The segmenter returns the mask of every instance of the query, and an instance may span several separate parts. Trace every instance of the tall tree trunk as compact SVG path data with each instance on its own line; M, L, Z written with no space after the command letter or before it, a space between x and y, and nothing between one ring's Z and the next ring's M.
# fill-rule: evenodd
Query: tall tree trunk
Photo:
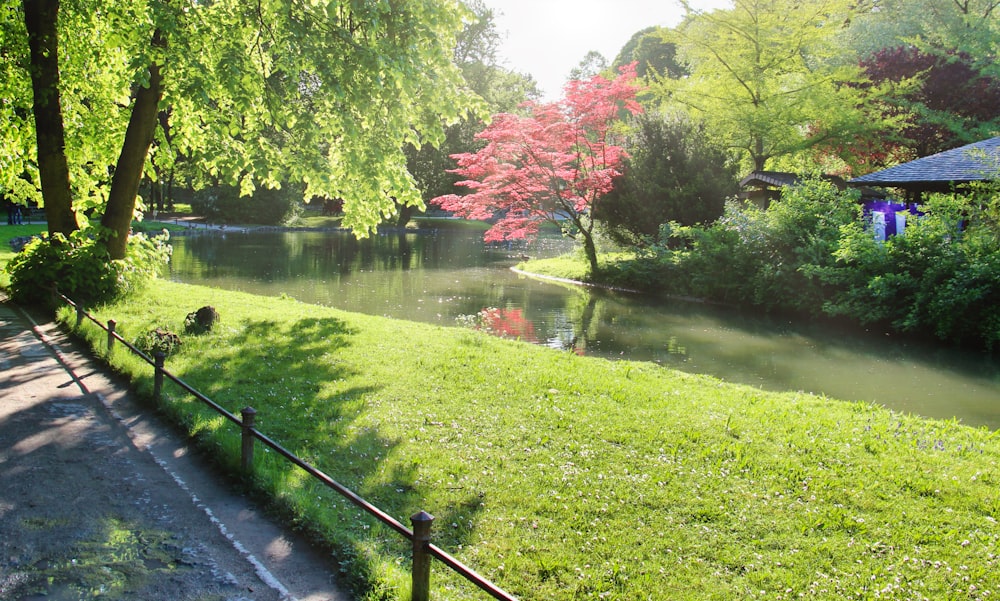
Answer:
M121 153L116 166L107 203L101 224L112 231L114 235L105 242L111 259L121 259L125 257L129 233L144 166L158 121L158 105L163 93L162 73L158 64L152 63L149 68L149 87L138 86ZM166 39L158 29L153 36L152 43L153 47L165 47Z
M401 228L405 228L411 219L415 211L414 207L410 205L405 205L397 203L396 208L398 209L398 213L396 223L396 227Z
M596 277L599 270L597 253L592 231L588 230L581 230L585 254L590 266L590 273L591 277Z
M754 165L754 171L764 171L766 165L767 159L764 152L764 141L762 137L756 136L754 142L754 152L752 158Z
M49 233L69 234L79 228L72 204L68 165L65 153L65 139L60 97L57 32L59 0L23 0L24 18L28 36L33 97L33 110L36 133L37 157L42 195Z

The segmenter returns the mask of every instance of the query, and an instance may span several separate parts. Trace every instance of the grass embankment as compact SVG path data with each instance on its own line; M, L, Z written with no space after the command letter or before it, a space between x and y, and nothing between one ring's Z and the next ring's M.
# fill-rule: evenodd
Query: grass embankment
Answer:
M634 253L622 252L602 252L599 256L599 267L601 273L599 278L594 278L590 271L590 266L582 250L577 251L546 259L533 259L519 263L515 268L526 273L556 279L590 283L613 288L617 287L628 289L633 287L634 283L628 281L623 266L628 266L635 258Z
M865 404L831 401L804 394L774 394L640 363L606 361L498 339L476 332L353 314L295 302L158 281L146 294L95 312L103 321L113 317L127 339L159 326L182 332L184 315L210 303L222 318L211 334L183 336L182 352L167 359L167 368L234 412L247 404L259 410L259 428L402 521L423 508L436 516L436 542L521 599L980 599L1000 593L997 556L1000 551L1000 440L988 431L904 416ZM263 453L258 480L301 524L327 539L352 582L368 582L370 598L406 598L408 550L401 538L380 527L270 454ZM168 385L168 412L178 416L232 467L237 463L238 433ZM484 599L438 563L431 578L435 599ZM148 391L150 368L117 353L110 360ZM83 332L99 349L106 336L91 325Z

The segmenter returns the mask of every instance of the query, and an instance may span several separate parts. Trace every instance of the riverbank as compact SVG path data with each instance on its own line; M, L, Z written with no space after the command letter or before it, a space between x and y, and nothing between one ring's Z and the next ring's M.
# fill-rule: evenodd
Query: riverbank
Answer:
M612 599L855 598L985 598L997 591L1000 441L988 431L901 415L876 407L798 394L768 393L642 363L604 361L494 338L472 331L371 317L301 303L158 281L145 295L97 311L129 339L158 326L182 333L184 316L204 304L214 305L223 319L207 336L182 336L181 352L167 360L169 370L234 411L249 403L258 410L261 429L401 520L422 508L437 516L437 543L520 598L572 599L594 595ZM262 470L259 482L297 522L332 544L346 573L393 598L406 589L406 545L276 462ZM231 463L237 438L175 391L169 391L166 410ZM466 598L465 586L438 566L432 580L441 598ZM149 368L117 355L110 360L143 390L150 389ZM82 333L99 349L105 339L92 327Z

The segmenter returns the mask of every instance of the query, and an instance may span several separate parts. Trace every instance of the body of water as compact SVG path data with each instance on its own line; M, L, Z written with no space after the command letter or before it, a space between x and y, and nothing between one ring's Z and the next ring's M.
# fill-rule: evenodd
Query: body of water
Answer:
M362 313L455 326L488 309L485 319L496 329L538 344L584 354L616 359L650 360L672 368L772 390L803 390L846 400L863 400L930 417L958 419L971 425L1000 429L1000 362L987 355L919 345L887 337L844 332L833 328L752 316L735 310L556 283L518 275L509 269L525 256L555 256L573 248L570 240L544 239L527 248L488 248L478 234L459 229L443 229L433 232L379 235L359 242L348 233L329 232L233 233L175 237L169 277L177 281L274 296L285 294L299 300Z

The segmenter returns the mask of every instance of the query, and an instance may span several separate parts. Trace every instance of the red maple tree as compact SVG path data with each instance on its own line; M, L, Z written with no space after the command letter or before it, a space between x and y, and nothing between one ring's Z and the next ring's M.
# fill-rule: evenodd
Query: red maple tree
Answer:
M450 194L429 201L466 219L497 219L484 236L486 242L533 239L543 223L550 222L561 226L566 233L582 242L593 274L598 269L591 213L595 203L612 189L626 152L616 142L615 125L628 115L642 112L636 98L637 89L632 83L636 77L634 62L620 69L620 75L612 80L598 75L589 79L569 82L564 89L564 98L556 103L524 103L528 117L505 113L494 115L490 124L475 137L486 144L478 152L451 155L459 166L452 171L467 179L455 183L471 190L465 195Z

